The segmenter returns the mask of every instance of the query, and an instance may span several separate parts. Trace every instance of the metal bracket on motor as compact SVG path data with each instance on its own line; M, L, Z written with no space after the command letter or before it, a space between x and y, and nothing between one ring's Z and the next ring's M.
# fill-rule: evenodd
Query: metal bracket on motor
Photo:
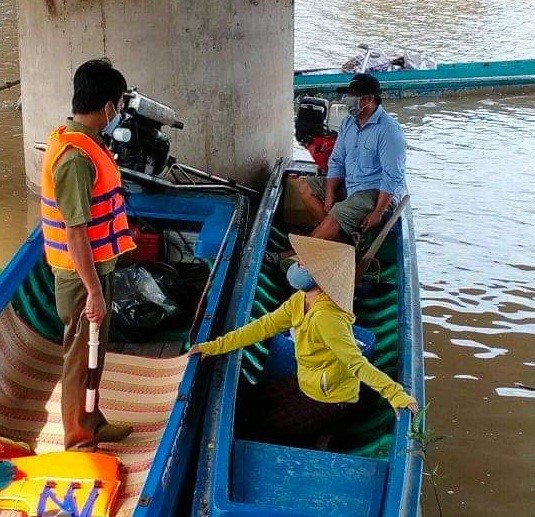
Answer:
M137 171L129 168L119 167L122 177L126 179L137 183L143 185L179 191L214 191L240 193L245 193L249 195L259 195L258 191L238 184L234 185L224 180L220 182L206 183L175 183L159 176L152 175Z

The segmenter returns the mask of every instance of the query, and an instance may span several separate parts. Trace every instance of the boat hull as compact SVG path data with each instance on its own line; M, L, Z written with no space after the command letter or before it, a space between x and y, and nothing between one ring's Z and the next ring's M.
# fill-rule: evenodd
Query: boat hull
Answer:
M235 410L241 382L260 382L262 374L260 367L269 355L269 345L262 343L216 358L216 382L211 386L201 442L201 451L192 513L215 516L240 515L270 516L275 515L311 516L316 515L395 515L416 516L418 511L422 474L422 459L408 452L413 445L408 437L410 423L409 412L404 410L399 421L395 421L392 411L380 400L374 403L367 421L355 423L348 438L353 439L357 436L365 441L354 441L350 451L324 451L278 445L242 438ZM361 305L370 327L375 321L375 331L381 351L375 363L400 382L423 403L423 358L421 316L410 205L388 239L389 252L395 263L389 270L398 286L387 305L382 308L380 296ZM284 246L283 235L272 224L276 208L281 202L285 173L279 169L274 172L263 199L243 259L246 268L241 268L229 310L228 328L234 328L265 312L270 297L264 294L270 284L262 260L267 246Z
M179 381L169 388L170 402L168 410L155 408L169 404L162 402L164 379L147 379L155 385L147 387L146 394L155 386L155 407L149 413L165 411L161 436L153 439L150 416L140 418L131 439L117 449L107 449L113 454L135 457L137 464L133 476L145 481L136 488L136 499L129 499L127 509L119 507L117 515L154 516L168 516L186 496L185 491L192 453L200 422L211 371L195 359L187 362ZM207 339L222 321L226 305L225 291L231 285L245 234L248 205L247 198L237 194L219 194L204 190L182 192L145 192L135 188L127 197L127 215L162 226L167 224L184 225L196 231L195 254L197 260L207 261L211 266L205 297L201 299L195 331L199 339ZM53 277L43 261L43 238L41 229L37 226L0 275L0 314L15 309L22 321L46 340L47 346L55 346L55 312L53 296ZM159 359L130 358L126 360L131 369L131 378L136 375L136 364L150 372L151 367L169 370L170 366L165 366L166 357L162 354ZM10 417L0 423L4 434L15 434L24 441L23 429L17 427L16 409L1 406L0 413ZM41 444L43 451L49 448L61 449L61 434L54 443L47 434ZM127 479L124 484L126 492L135 490L129 483L130 470L126 464ZM154 442L156 447L150 453L149 461L140 460ZM42 427L50 430L58 426L43 419ZM56 369L51 373L43 370L42 375L53 378L61 372ZM119 401L113 399L111 404L121 410ZM112 354L111 364L123 355ZM53 362L61 361L61 348L57 345L59 356ZM55 397L59 397L57 386L51 386L50 390L54 389ZM169 357L169 364L175 364L176 357ZM108 394L114 389L105 387L104 391ZM15 422L10 430L8 421ZM36 446L39 450L39 431Z
M535 87L535 59L524 60L455 63L439 64L436 70L403 70L371 73L380 81L385 98L397 99L424 96L440 97L476 93L482 94L509 91L533 91ZM350 73L340 73L336 70L324 71L294 72L294 96L320 95L332 100L341 98L341 94L337 92L337 88L347 86L354 74Z

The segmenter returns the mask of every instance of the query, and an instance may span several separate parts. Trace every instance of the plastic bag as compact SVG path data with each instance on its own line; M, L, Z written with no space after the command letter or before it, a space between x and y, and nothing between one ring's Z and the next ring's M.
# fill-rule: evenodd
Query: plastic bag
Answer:
M342 70L347 73L361 73L364 64L365 65L365 73L374 72L386 71L390 69L391 65L390 61L383 51L372 49L368 56L368 49L359 47L356 55L342 65Z
M414 50L406 49L404 53L404 69L425 70L437 69L437 62L435 58L428 56L423 53L419 51Z
M178 304L167 295L149 272L142 266L136 264L120 269L115 272L115 289L114 298L112 302L111 319L112 340L126 341L137 340L144 337L154 329L162 324L167 319L179 315L182 311Z

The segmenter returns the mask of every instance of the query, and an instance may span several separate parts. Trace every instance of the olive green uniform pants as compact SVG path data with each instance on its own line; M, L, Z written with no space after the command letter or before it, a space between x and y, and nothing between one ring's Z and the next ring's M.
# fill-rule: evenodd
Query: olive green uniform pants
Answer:
M85 413L85 406L86 389L88 380L88 353L89 323L84 313L87 295L86 289L81 279L77 275L70 278L55 276L55 291L57 311L64 325L63 353L62 394L61 406L63 423L65 436L64 443L66 450L86 451L95 451L97 446L96 433L98 428L107 423L106 419L98 408L98 388L101 379L107 345L113 292L113 272L99 277L102 287L107 309L107 314L100 327L97 378L97 395L94 413Z

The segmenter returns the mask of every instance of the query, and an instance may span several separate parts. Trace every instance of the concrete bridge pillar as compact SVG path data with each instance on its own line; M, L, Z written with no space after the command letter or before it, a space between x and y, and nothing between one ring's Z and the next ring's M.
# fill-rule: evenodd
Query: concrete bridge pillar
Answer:
M279 156L289 156L292 146L293 10L293 0L18 0L25 159L28 182L32 186L38 186L41 154L33 148L34 141L44 141L53 127L71 113L72 77L77 66L88 59L106 56L123 72L130 86L179 110L186 129L168 131L172 139L172 153L180 161L218 175L228 176L251 185L261 185L269 168Z

